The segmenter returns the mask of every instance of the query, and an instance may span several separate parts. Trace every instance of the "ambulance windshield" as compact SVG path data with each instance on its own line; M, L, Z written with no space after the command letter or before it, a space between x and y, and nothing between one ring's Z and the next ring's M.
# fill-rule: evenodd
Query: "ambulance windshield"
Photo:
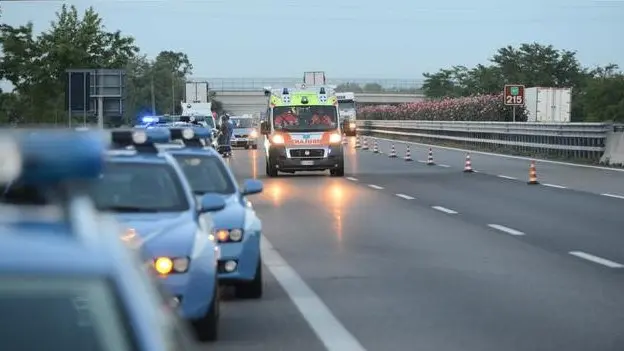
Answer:
M291 131L296 132L334 130L337 126L337 112L335 106L280 106L273 109L273 121L275 130Z

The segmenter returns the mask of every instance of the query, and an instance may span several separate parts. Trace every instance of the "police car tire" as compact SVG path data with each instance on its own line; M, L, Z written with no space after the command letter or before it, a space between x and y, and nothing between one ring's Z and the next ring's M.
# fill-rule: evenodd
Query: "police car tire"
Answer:
M218 284L215 282L215 290L212 302L206 315L202 319L194 321L193 326L198 340L202 342L209 342L216 341L218 338L220 309L220 294Z
M341 168L330 170L330 176L337 177L343 177L344 175L344 167L341 167Z
M244 147L245 149L249 149L250 146L249 145L245 145Z
M278 175L278 171L272 166L268 160L266 162L266 175L269 177L277 177Z
M257 265L256 271L253 280L249 282L244 282L237 285L235 289L235 293L238 298L247 299L258 299L262 297L263 293L263 288L262 265L262 261L263 260L259 259Z

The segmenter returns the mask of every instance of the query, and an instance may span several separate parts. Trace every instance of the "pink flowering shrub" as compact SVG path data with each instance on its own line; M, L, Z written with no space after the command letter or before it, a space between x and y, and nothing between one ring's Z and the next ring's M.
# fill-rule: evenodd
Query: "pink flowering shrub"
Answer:
M501 95L482 95L469 97L455 98L447 98L440 100L403 104L395 106L389 105L365 106L358 109L358 119L369 120L419 120L442 121L512 121L512 108L504 105L502 93ZM517 107L516 114L516 121L527 121L526 113L523 107Z

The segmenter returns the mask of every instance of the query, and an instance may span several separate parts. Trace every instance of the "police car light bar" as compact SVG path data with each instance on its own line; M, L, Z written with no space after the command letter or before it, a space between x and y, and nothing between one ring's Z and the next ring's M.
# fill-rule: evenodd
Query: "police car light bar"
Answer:
M111 131L111 142L113 148L126 148L129 146L134 146L137 151L144 152L157 153L158 151L155 145L157 143L170 143L171 137L169 130L165 128L153 128L149 129L119 130Z
M211 139L212 135L211 131L206 128L200 127L193 128L174 128L170 129L171 137L172 140L182 140L186 147L203 147L205 146L201 143L201 139Z
M19 179L26 184L50 184L68 180L95 179L99 176L102 170L104 152L106 148L106 142L101 133L83 131L79 132L73 131L33 131L17 133L12 132L13 136L5 135L0 136L0 182L6 184Z

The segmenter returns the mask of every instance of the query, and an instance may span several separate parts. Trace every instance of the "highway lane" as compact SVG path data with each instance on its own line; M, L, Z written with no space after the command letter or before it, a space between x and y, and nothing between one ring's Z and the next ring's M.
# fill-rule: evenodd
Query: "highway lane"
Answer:
M463 173L461 168L440 168L419 163L405 165L404 161L391 159L384 155L378 155L361 150L360 160L374 169L389 169L398 166L402 173L376 174L358 173L358 181L365 185L372 184L384 187L389 196L399 194L415 198L418 203L433 206L441 206L457 212L471 222L484 225L493 224L500 231L513 235L519 236L544 248L558 252L582 251L624 264L624 215L624 200L607 197L576 190L530 185L523 182L502 178L480 173ZM513 229L505 231L503 227Z
M624 170L608 169L548 162L536 161L537 174L540 182L544 184L566 187L599 194L610 194L622 196L624 200ZM473 167L481 172L504 177L517 179L523 181L528 180L528 173L530 161L527 159L472 152L471 155ZM467 151L432 146L434 161L438 164L455 168L463 168ZM413 159L422 161L427 160L428 146L419 144L410 144ZM380 150L386 154L390 152L391 141L378 139ZM400 157L404 157L405 143L396 141L395 146Z
M397 167L381 167L380 155L369 155L349 149L347 176L359 181L323 176L285 175L278 178L264 178L264 157L257 151L237 151L230 163L239 179L256 176L265 182L265 193L252 200L264 223L264 232L274 248L328 307L337 320L368 350L579 350L624 350L624 308L623 283L620 275L558 251L487 228L487 223L496 223L495 219L481 222L460 214L451 214L431 209L431 203L401 198L389 191L391 184L374 188L361 181L361 177L374 177L377 182L390 177L417 176L442 179L449 169L408 165L396 160L383 160L397 163ZM300 325L305 315L292 315L293 305L285 301L282 290L269 281L275 292L274 299L255 301L229 301L224 305L224 338L241 338L251 346L249 350L274 350L281 340L307 340L311 331L300 328L289 329L281 326ZM251 328L239 329L227 316L235 309L237 318ZM211 349L226 350L237 342L233 340L215 344ZM285 316L266 319L265 308L273 311L269 316ZM229 328L236 328L236 332L227 335Z

